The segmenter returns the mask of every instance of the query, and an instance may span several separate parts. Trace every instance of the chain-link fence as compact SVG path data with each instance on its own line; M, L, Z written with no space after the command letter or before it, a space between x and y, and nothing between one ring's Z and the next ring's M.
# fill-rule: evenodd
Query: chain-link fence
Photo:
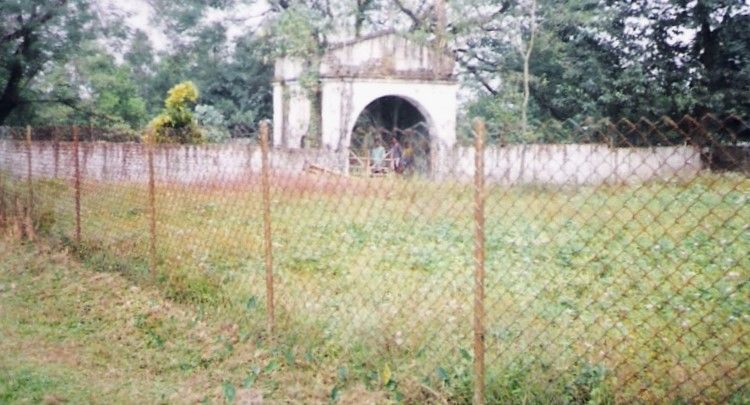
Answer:
M554 124L535 129L566 141L553 144L510 143L502 132L486 134L480 121L473 127L474 145L444 145L432 140L418 170L409 170L408 131L357 145L357 151L268 148L268 126L262 127L260 143L177 145L119 142L115 133L88 128L6 128L0 131L0 228L13 238L43 239L64 246L93 268L120 272L138 282L154 283L171 299L214 312L239 324L246 337L277 346L290 367L315 367L332 377L324 382L335 400L337 390L358 384L407 402L567 403L602 402L748 402L750 349L750 130L739 118L709 116L700 118Z

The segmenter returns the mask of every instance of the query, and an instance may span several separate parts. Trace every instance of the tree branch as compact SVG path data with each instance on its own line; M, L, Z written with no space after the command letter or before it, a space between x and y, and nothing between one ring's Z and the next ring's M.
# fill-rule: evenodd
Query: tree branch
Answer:
M412 21L412 30L421 24L421 19L413 11L409 9L403 4L401 0L393 0L394 4L399 8L399 10L409 17Z
M69 0L57 0L54 5L53 3L45 14L37 15L35 10L30 19L24 22L21 13L17 17L20 27L16 30L0 37L0 44L20 39L28 32L32 31L39 26L45 24L59 12L59 8L63 7L67 2Z
M458 63L462 65L468 72L472 74L487 91L494 96L498 93L486 80L486 79L482 77L477 68L477 67L470 65L465 61L458 56L456 59Z
M488 23L493 21L500 15L504 13L511 7L512 3L510 0L505 0L500 4L500 8L490 14L479 16L474 19L470 19L460 22L462 26L478 26L482 28L482 30L486 30L483 26ZM452 23L447 26L448 31L455 34L458 33L458 27L456 23Z

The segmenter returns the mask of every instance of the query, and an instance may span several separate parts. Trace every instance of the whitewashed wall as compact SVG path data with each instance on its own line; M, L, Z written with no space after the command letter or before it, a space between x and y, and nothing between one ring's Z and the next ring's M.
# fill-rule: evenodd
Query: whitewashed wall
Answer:
M593 144L554 144L550 145L536 144L534 145L511 145L503 147L490 147L485 150L485 170L487 181L502 184L553 184L584 185L634 183L655 180L689 179L696 175L703 167L700 156L700 149L692 146L670 146L635 148L610 148L605 145ZM475 148L459 147L449 152L448 158L454 162L452 172L448 177L469 178L474 174Z
M227 144L223 145L178 145L160 146L154 149L155 176L158 181L190 184L213 183L221 181L233 182L251 179L260 173L261 163L260 148L251 145ZM116 181L142 183L148 181L148 164L146 146L134 143L80 142L79 159L81 175L85 178L103 181ZM74 153L73 144L68 142L34 142L32 146L32 175L41 178L72 178L74 174ZM306 165L311 163L333 167L342 167L341 156L321 150L289 150L273 149L269 156L269 161L273 171L301 173ZM19 176L26 176L28 150L25 142L13 141L0 141L0 168Z
M503 147L490 147L485 152L485 164L488 181L503 184L554 184L583 185L633 183L654 180L689 179L697 174L703 168L698 148L687 146L640 148L609 148L603 145L514 145ZM241 181L251 179L260 172L260 149L251 145L227 144L228 145L162 146L156 148L154 154L155 173L158 181L190 184ZM147 155L144 145L131 143L81 142L80 147L80 165L82 175L86 178L104 181L145 182L148 178ZM35 142L31 147L33 176L45 178L72 178L74 172L72 143ZM269 158L272 169L279 172L300 173L308 163L337 170L346 167L345 155L325 150L297 149L272 149ZM436 155L436 178L470 180L474 171L474 148L456 147ZM27 148L24 142L0 141L0 168L17 176L24 176L27 171Z
M450 77L453 71L454 59L450 54L436 52L433 48L394 34L388 34L358 39L349 43L335 44L327 50L321 61L320 73L322 77L345 77L354 75L360 77L364 76L377 77L406 75L418 73L424 78L433 76Z
M278 82L273 82L273 92L274 96L273 101L274 114L273 137L272 143L275 147L296 148L301 148L302 138L309 132L312 121L311 109L312 105L305 90L298 81L293 81L284 83Z
M353 42L336 45L327 50L319 67L321 94L321 112L320 121L323 147L341 152L349 147L352 130L357 118L370 103L383 96L397 96L407 100L423 114L432 135L437 139L433 148L452 147L456 141L456 119L458 83L453 76L453 57L447 54L438 53L429 47L391 33L383 33L370 37L361 38ZM276 60L273 87L274 106L273 145L300 149L302 136L308 133L313 118L310 99L300 84L300 77L304 70L305 60L287 57Z

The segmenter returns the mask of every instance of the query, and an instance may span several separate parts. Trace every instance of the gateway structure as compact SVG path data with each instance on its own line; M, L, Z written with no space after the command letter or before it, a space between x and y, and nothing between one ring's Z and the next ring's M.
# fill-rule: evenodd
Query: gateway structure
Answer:
M427 45L418 44L393 32L383 32L332 46L324 54L319 64L293 58L282 58L276 61L273 86L274 110L273 143L275 147L293 149L313 145L346 156L352 144L352 134L359 117L372 105L395 102L411 104L418 112L429 135L429 143L433 172L438 169L440 158L456 144L457 81L453 73L454 62L452 56Z

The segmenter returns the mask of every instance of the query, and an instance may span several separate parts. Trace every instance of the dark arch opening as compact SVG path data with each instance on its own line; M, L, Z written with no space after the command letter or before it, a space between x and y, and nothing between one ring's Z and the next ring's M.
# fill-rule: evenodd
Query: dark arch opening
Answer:
M367 172L376 174L390 172L409 175L414 173L429 174L431 170L430 161L430 137L427 119L413 103L403 97L395 96L385 96L372 101L359 115L353 127L350 144L350 168L360 168ZM384 160L380 161L379 156L384 154ZM400 158L398 152L400 148Z

